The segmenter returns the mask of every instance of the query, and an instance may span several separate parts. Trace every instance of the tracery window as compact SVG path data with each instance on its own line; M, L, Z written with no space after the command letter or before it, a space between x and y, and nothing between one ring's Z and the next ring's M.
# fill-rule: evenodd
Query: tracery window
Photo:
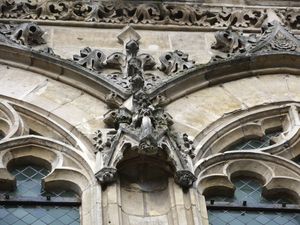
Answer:
M46 168L32 164L16 166L10 171L16 178L16 188L13 192L2 191L0 201L0 225L25 225L29 224L34 225L44 225L48 224L55 225L80 225L80 220L79 209L80 201L74 192L70 191L56 189L50 192L45 191L42 186L42 178L51 172Z
M261 138L251 138L244 140L241 141L229 148L231 150L243 150L258 149L270 146L274 143L272 139L272 138L276 137L282 133L282 131L281 130L277 131L279 130L276 131L268 132Z
M206 198L210 225L244 225L248 224L255 225L280 225L284 224L289 225L296 225L300 224L300 215L299 213L300 209L294 200L287 196L277 195L276 198L268 199L262 196L262 185L255 179L246 177L232 179L232 181L235 186L234 196L230 197L218 196L217 195Z

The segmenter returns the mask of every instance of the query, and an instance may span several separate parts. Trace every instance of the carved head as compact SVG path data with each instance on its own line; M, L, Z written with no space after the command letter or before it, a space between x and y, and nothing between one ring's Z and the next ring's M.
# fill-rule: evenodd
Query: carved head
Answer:
M142 63L140 59L136 58L131 58L128 62L127 74L132 77L136 75L139 75L140 74L142 69L141 66L142 68Z
M224 31L219 31L215 33L216 42L212 45L211 49L216 49L226 53L232 53L236 51L239 46L239 38L237 33L232 31L230 28Z
M134 40L130 40L126 45L126 51L127 55L132 55L130 56L134 57L136 56L138 51L139 51L139 46L138 42Z
M22 24L16 28L15 32L12 33L13 38L21 43L21 44L26 45L36 45L45 44L45 40L43 38L44 33L45 33L37 24L33 23L24 23L26 24Z
M191 187L196 180L196 178L190 171L184 170L180 170L182 171L177 171L176 176L175 174L175 179L176 183L180 185L183 188L187 188Z

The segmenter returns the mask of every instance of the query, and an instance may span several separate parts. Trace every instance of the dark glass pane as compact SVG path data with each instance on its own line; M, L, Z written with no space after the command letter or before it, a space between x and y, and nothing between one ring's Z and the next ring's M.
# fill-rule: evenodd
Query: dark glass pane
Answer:
M300 164L300 157L298 157L298 158L294 160L299 166Z
M237 211L229 210L224 209L224 210L208 210L209 222L212 225L220 225L224 224L229 225L268 225L300 225L300 215L296 213L281 213L277 212L253 211ZM262 187L259 182L254 179L248 178L242 178L238 179L234 179L233 182L236 188L233 198L225 197L227 198L213 197L206 200L214 199L216 201L222 200L224 202L239 202L246 201L251 204L255 205L255 203L278 204L283 202L290 203L286 199L278 198L274 200L267 200L261 195L262 191Z
M49 196L58 198L61 197L76 197L76 195L73 191L59 190L53 191L49 193L44 191L41 184L41 179L49 174L50 171L45 168L33 165L27 165L29 166L24 166L15 168L11 173L16 177L17 183L17 188L14 192L10 192L9 195L12 196L22 197L31 198L29 197Z
M79 207L45 206L25 206L20 202L20 206L12 206L0 205L0 225L28 225L26 224L35 225L80 225ZM17 183L17 189L13 192L9 193L10 196L20 198L24 197L33 199L39 197L43 196L66 197L74 197L76 196L74 192L66 191L62 190L49 193L46 193L43 189L41 183L41 179L46 176L50 172L46 169L38 166L29 165L29 166L18 167L14 169L11 173L16 177Z
M287 213L269 212L261 211L257 212L247 211L239 211L219 210L209 210L208 212L210 225L267 225L300 225L300 218L299 214L295 213Z
M282 131L278 131L270 133L269 133L264 136L260 139L254 139L244 140L233 146L228 149L233 150L238 150L257 149L267 147L271 145L272 145L272 143L271 139L274 137L278 136L281 132Z
M0 140L4 138L5 137L5 133L1 130L0 131Z
M44 207L38 206L34 207L30 206L18 206L14 207L8 206L0 206L0 224L3 225L50 225L48 224L55 225L80 225L80 220L79 211L78 207L50 207L42 206Z
M257 203L274 204L279 204L284 202L287 203L291 203L288 199L284 199L279 196L275 199L265 199L262 195L262 187L260 183L254 179L250 178L241 178L237 179L233 179L232 181L236 188L233 197L217 196L213 196L206 199L207 201L214 200L217 202L239 202L246 201L253 204Z

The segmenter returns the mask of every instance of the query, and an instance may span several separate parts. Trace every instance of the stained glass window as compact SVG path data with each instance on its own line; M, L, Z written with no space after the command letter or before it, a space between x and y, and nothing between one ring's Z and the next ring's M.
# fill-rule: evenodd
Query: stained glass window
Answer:
M291 204L290 200L279 197L271 200L265 199L262 195L262 187L259 182L254 179L249 178L233 179L236 188L233 197L226 197L216 196L207 198L208 211L209 221L210 225L283 225L281 224L290 225L300 225L300 215L296 210L300 211L298 206L295 210L289 210L282 206L284 204Z
M64 190L49 192L44 191L41 184L41 179L49 173L48 169L37 166L29 165L28 166L16 167L11 173L15 176L17 183L17 189L13 192L1 192L2 196L0 204L0 225L47 225L49 224L54 225L79 225L80 223L79 207L80 202L77 196L73 192Z

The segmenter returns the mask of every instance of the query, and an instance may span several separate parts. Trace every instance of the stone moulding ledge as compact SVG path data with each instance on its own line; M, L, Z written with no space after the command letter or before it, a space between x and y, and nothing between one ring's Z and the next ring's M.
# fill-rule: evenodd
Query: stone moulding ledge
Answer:
M205 195L210 195L211 191L218 189L232 195L234 190L234 186L231 181L233 177L247 174L261 181L263 185L263 195L274 196L274 191L287 193L296 197L297 201L299 201L299 190L298 188L300 183L299 168L296 163L291 163L284 158L256 153L252 155L247 152L236 154L233 153L224 157L217 155L207 160L211 163L209 166L203 166L201 171L197 171L198 180L197 185L199 191ZM280 167L280 172L278 171Z
M245 151L240 151L220 153L200 160L195 164L194 169L194 173L197 178L201 173L203 171L215 165L219 164L223 162L227 162L230 160L236 160L241 159L245 160L250 159L261 161L261 160L266 161L280 165L285 167L289 169L300 176L299 167L296 163L291 163L291 161L283 157L279 156L275 156L268 153L248 151L244 150Z
M77 149L58 141L54 140L50 138L32 135L29 135L25 136L12 138L6 141L1 143L0 148L0 152L8 150L11 151L12 149L16 149L31 146L36 146L41 148L48 149L51 151L56 152L56 151L64 153L70 157L76 162L83 166L88 173L90 181L94 181L95 183L94 175L93 171L91 167L87 162L87 160L81 152L77 150Z
M44 124L54 130L67 140L69 145L71 145L79 150L83 152L89 152L88 149L94 149L89 139L79 132L77 129L67 122L56 116L38 107L22 101L8 97L0 95L0 99L2 99L7 102L7 104L11 106L17 113L27 116L31 119L38 121L43 124ZM90 158L93 158L93 154L91 152ZM43 122L47 120L47 123Z
M165 105L183 96L207 87L248 77L262 75L286 73L296 75L300 75L300 53L282 52L266 52L268 53L255 54L250 56L244 55L232 59L200 65L197 65L193 68L173 74L169 79L156 86L149 94L150 99L153 99L159 95L166 97L166 101L162 102ZM126 100L131 95L115 85L101 74L96 73L77 64L69 60L63 59L59 57L14 45L1 44L0 49L2 53L0 56L0 62L3 64L21 68L44 75L52 79L57 80L81 90L105 102L105 97L112 92L117 94L117 97L122 101Z
M263 105L240 111L231 114L216 121L207 127L207 128L197 135L194 141L196 147L194 163L203 158L210 156L210 151L216 152L220 152L229 146L234 142L228 143L227 140L233 140L232 134L239 140L246 136L259 136L258 131L262 132L262 130L271 129L279 125L269 121L274 120L278 120L279 116L282 119L286 118L289 123L289 130L283 130L282 133L285 133L284 137L277 140L277 142L267 147L261 148L259 151L282 156L289 158L295 157L294 150L295 146L299 143L300 130L299 129L299 118L298 113L300 104L297 102L277 102L267 105ZM272 126L268 126L266 121L268 121ZM257 149L247 150L257 152ZM258 130L253 129L254 125ZM247 133L246 133L242 130L247 130ZM231 152L235 151L234 148Z
M165 105L183 96L207 87L244 78L253 76L284 73L298 75L300 74L300 53L282 52L268 52L257 55L246 56L241 56L228 60L200 65L197 65L193 68L174 74L166 81L153 88L150 94L150 98L153 99L160 95L166 97ZM13 46L1 44L0 49L2 53L0 56L0 62L3 64L14 66L44 75L52 79L60 81L83 91L103 101L108 94L112 92L116 93L122 102L129 97L130 93L126 93L116 86L102 75L94 72L82 67L71 61L64 59L17 46Z
M271 52L262 54L247 56L242 56L229 60L222 61L214 63L209 63L205 65L197 65L196 67L177 74L167 81L158 86L151 92L150 97L153 98L158 95L163 95L167 100L163 103L166 105L186 95L205 88L216 85L249 77L276 74L285 74L300 75L300 53L278 52ZM277 65L273 65L275 61Z
M1 52L0 59L0 63L24 69L44 75L52 79L61 81L65 83L90 94L104 101L105 100L105 96L112 92L117 93L122 99L126 99L128 96L121 90L113 86L109 81L104 79L101 75L97 75L91 71L80 66L68 60L34 51L30 49L20 47L12 46L1 44L0 47Z
M226 30L228 27L212 27L190 26L184 26L168 24L163 25L157 24L130 24L131 27L137 30L145 30L170 31L192 31L196 32L199 31L208 32L212 32L222 30ZM80 27L93 28L116 29L123 29L126 24L103 23L76 21L66 21L60 20L62 21L40 20L35 20L33 21L39 25L50 26L63 26ZM241 30L245 33L261 33L261 28L250 27L240 28L242 27L234 27L231 29L241 31ZM6 19L0 18L0 23L25 23L29 21L25 19ZM292 29L293 33L300 34L300 30L296 29Z

